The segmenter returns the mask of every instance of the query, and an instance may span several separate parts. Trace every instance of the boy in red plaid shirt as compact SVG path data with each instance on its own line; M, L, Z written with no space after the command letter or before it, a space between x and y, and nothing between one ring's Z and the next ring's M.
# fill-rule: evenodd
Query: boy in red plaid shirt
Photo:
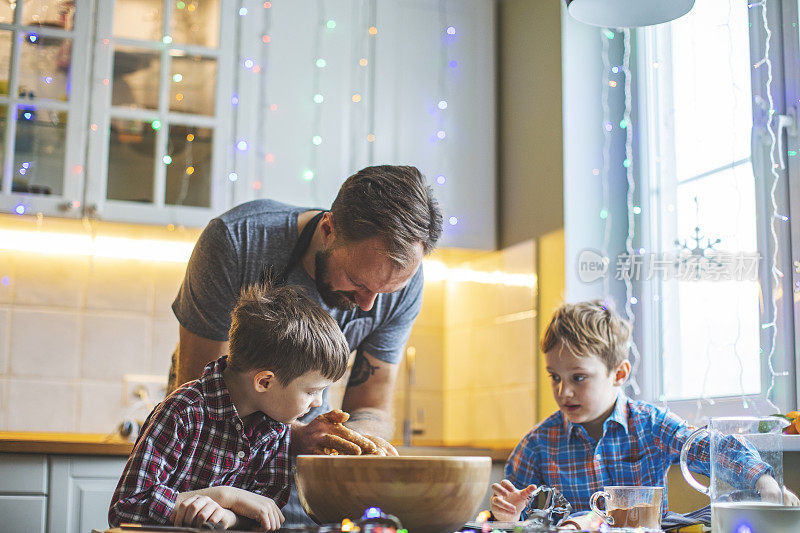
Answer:
M114 494L109 511L109 524L113 527L125 522L230 528L258 527L263 530L278 530L285 519L279 509L286 504L290 490L289 455L290 424L313 408L321 405L323 389L344 375L349 351L347 343L334 319L294 286L271 287L267 285L245 288L232 314L229 354L208 365L201 377L180 387L156 407L145 422Z

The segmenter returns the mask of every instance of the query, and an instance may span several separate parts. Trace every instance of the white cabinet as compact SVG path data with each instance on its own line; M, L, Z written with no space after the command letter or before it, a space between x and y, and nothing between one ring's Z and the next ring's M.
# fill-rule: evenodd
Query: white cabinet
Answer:
M0 455L0 533L35 532L46 533L85 533L93 529L104 530L108 527L108 510L112 496L127 459L123 457L50 455L36 454L4 454Z
M446 220L441 245L493 250L496 244L495 53L493 2L485 0L402 0L369 2L345 0L326 2L274 2L263 18L244 18L239 53L265 66L266 76L243 71L240 78L249 84L240 86L236 130L243 139L256 139L255 149L236 152L237 183L234 192L236 202L265 197L300 205L329 206L344 179L361 168L375 164L404 164L417 166L426 175L442 207ZM262 35L270 41L264 45Z
M0 494L0 517L4 517L0 523L0 533L45 533L46 519L46 496L20 495L6 495Z
M48 533L83 533L96 529L101 531L108 528L108 511L111 500L127 459L114 457L50 456L50 492L48 500Z
M84 131L87 117L89 52L91 30L92 4L91 0L78 0L74 3L43 0L36 3L10 3L0 9L0 156L1 182L0 193L0 210L11 212L42 212L50 214L67 214L83 198L86 143L87 137Z
M163 224L201 225L230 205L226 182L218 179L232 163L231 144L231 119L232 71L236 64L234 28L238 9L235 0L41 0L18 9L0 7L0 194L0 211L70 217L90 216L110 220Z
M48 490L48 468L46 456L40 455L10 454L0 454L0 518L0 533L34 532L45 533L46 521L46 506Z
M494 249L496 226L495 69L494 2L487 0L328 0L324 2L243 0L78 0L58 25L39 28L34 17L58 11L65 0L41 0L41 13L17 14L4 22L0 5L0 133L4 157L0 210L156 224L204 225L210 218L241 202L264 197L307 206L328 207L346 176L373 164L410 164L420 168L434 188L446 218L442 245ZM46 90L61 83L65 89L46 98Z
M95 33L92 58L90 121L86 195L86 207L90 215L109 220L202 226L212 217L230 207L228 171L232 163L232 121L233 71L237 63L234 42L238 7L233 0L189 0L177 2L166 0L97 0L94 22Z

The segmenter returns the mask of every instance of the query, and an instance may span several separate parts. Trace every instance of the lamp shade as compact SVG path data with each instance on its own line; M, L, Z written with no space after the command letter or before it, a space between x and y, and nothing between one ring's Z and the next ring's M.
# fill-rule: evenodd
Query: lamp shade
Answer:
M693 7L695 0L565 0L570 15L579 21L587 24L612 28L617 27L635 27L652 25L670 21L683 16Z

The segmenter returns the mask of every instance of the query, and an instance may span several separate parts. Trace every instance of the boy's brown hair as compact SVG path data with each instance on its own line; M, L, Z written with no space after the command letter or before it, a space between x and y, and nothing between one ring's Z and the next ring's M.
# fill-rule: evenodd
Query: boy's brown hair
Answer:
M302 288L291 286L274 286L272 281L244 288L231 315L229 350L227 362L232 369L241 372L258 369L271 370L283 386L309 371L317 371L327 378L335 381L341 378L345 371L350 350L347 342L335 320L303 292Z
M560 342L564 347L577 356L597 355L603 362L610 373L623 361L628 358L629 344L632 328L630 323L621 317L600 300L593 300L573 304L565 303L556 308L540 342L541 352L549 352Z
M381 165L364 168L345 181L331 207L334 227L347 241L356 242L379 235L386 243L387 255L401 267L408 264L417 243L421 243L425 256L434 249L442 232L442 214L431 187L426 185L424 177L418 169L412 166Z

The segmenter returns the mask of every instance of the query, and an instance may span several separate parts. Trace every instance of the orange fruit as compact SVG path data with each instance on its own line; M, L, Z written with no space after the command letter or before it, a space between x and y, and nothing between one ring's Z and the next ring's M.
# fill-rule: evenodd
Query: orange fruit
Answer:
M797 435L798 431L794 424L790 424L789 426L784 429L784 434L793 435Z
M800 417L796 418L795 418L792 424L792 425L799 434L800 434Z
M800 418L800 412L798 411L791 411L787 413L786 414L785 416L793 420L798 418L799 416Z

